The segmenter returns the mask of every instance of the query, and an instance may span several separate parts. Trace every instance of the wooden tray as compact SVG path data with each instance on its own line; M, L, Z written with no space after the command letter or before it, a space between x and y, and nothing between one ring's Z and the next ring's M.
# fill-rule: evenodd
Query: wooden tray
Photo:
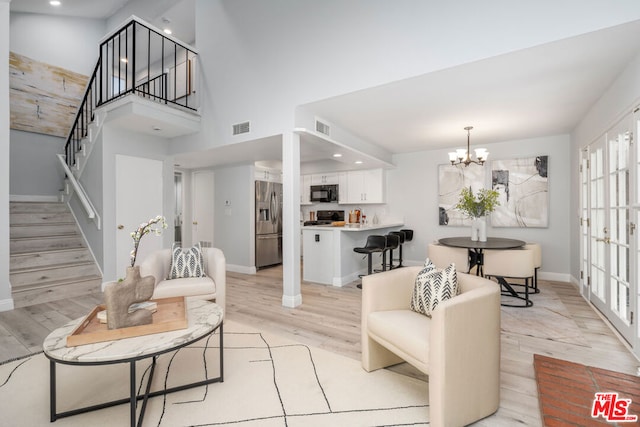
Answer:
M152 300L157 303L157 310L153 315L151 324L109 330L106 323L100 323L97 317L97 313L107 308L104 304L96 306L76 328L72 332L67 338L65 346L70 347L100 342L109 341L188 328L186 302L184 297L176 297L155 300Z

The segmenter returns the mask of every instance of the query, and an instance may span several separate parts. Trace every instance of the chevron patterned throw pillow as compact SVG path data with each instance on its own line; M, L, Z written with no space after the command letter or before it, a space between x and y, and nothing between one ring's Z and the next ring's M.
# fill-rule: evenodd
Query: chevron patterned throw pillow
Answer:
M168 279L172 279L194 277L202 277L206 276L204 269L204 263L200 243L196 243L192 248L184 249L175 243L172 246L172 253L170 271Z
M454 262L443 270L437 270L433 265L429 259L425 262L425 268L418 273L415 284L411 300L410 306L412 310L425 315L430 316L439 303L451 298L459 294L459 288L457 280L456 268Z

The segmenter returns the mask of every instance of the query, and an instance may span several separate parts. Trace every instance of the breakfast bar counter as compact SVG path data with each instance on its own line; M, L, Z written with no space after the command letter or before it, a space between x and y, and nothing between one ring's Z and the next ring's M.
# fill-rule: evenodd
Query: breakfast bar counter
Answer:
M358 274L366 274L367 264L362 255L354 252L352 248L364 246L369 235L384 235L399 229L403 226L404 222L387 222L382 224L361 225L357 224L353 225L345 224L344 226L316 225L302 227L303 251L303 280L317 283L341 286L358 279Z

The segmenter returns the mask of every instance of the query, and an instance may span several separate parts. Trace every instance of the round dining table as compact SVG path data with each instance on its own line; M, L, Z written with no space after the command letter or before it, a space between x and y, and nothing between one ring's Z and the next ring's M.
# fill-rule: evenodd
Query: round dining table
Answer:
M486 249L500 250L513 249L522 247L527 243L521 240L505 238L490 237L484 242L471 240L469 237L451 237L439 239L441 245L460 248L467 248L469 255L469 272L476 266L476 275L483 276L483 250ZM510 296L524 301L524 305L516 305L519 307L529 307L533 305L528 296L528 289L525 287L526 296L523 298L504 277L495 277L503 290L503 295ZM514 305L506 303L501 303L501 305L514 306Z
M482 276L483 254L483 249L512 249L522 247L527 243L521 240L516 239L493 237L488 237L485 242L471 240L471 237L448 237L439 239L439 244L446 246L462 248L467 248L469 251L469 272L473 267L477 267L476 274Z

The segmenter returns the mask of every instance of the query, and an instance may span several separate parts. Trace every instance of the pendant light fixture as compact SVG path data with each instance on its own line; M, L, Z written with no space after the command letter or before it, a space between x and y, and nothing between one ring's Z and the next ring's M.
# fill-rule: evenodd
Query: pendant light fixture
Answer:
M468 126L464 128L467 132L467 147L466 151L463 149L458 149L454 152L449 152L448 154L451 165L456 165L463 164L467 166L472 163L483 165L488 157L489 153L485 148L479 148L475 149L475 156L477 160L471 159L470 146L470 130L474 128L472 126Z

